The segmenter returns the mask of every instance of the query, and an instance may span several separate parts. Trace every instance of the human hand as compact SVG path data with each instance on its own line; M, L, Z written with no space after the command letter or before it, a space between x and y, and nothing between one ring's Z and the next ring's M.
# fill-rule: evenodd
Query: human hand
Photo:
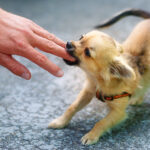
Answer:
M12 57L12 55L18 55L26 58L38 65L52 74L58 77L59 77L63 76L63 72L59 67L49 60L46 56L34 49L37 48L48 53L50 53L69 60L73 61L75 59L70 56L69 56L65 50L65 43L61 40L39 26L30 20L10 13L0 9L0 65L4 66L5 67L15 74L27 80L31 78L31 74L29 70L23 65Z

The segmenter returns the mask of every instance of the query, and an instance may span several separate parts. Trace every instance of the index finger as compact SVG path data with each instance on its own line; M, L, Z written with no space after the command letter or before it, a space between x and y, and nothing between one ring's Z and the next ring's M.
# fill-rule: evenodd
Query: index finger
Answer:
M34 47L38 47L37 48L48 53L50 53L63 58L71 61L74 61L74 58L69 55L64 48L60 46L55 43L54 42L42 37L36 35L32 36L34 37L32 43L31 41L31 45Z
M59 45L60 46L64 48L66 47L66 43L57 37L53 34L48 32L48 31L37 25L35 25L31 27L33 32L38 35L42 37L52 41Z

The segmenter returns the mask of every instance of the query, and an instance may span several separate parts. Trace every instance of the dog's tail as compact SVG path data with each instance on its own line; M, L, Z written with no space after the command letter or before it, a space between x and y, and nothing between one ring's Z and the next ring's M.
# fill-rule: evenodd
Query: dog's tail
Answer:
M94 27L98 29L99 28L107 27L115 23L121 19L127 16L135 16L145 18L145 19L150 18L150 12L145 11L140 9L127 9L118 13L114 16L108 20L99 25L98 25Z

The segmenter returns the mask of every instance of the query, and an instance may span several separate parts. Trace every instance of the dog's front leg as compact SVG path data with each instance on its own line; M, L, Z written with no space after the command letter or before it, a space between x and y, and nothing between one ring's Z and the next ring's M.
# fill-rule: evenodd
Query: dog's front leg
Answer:
M56 119L51 122L48 127L51 128L62 128L66 126L69 122L71 119L75 114L77 112L87 105L91 100L93 97L95 93L95 86L92 81L88 80L87 81L84 87L80 93L79 94L77 98L69 107L63 115Z
M126 118L126 108L128 104L128 98L120 98L120 99L112 101L113 102L108 102L108 106L110 107L110 111L107 116L103 119L96 123L92 130L86 134L86 135L82 137L81 142L82 140L82 144L87 145L93 144L97 142L102 135L107 131L121 122Z

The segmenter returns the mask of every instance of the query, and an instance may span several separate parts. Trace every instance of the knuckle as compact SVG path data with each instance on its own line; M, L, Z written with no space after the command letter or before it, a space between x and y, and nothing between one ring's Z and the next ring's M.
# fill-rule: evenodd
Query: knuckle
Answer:
M20 34L18 33L14 34L12 34L11 33L10 38L14 44L14 45L17 51L17 49L22 49L26 48L27 45Z
M18 72L18 68L16 64L10 64L10 68L13 72L17 73Z
M47 61L47 57L44 55L37 55L37 59L40 64L45 64Z
M49 34L48 38L52 41L56 40L55 39L55 35L53 34Z
M25 35L27 36L30 35L30 30L28 29L22 29L21 32Z
M16 33L12 32L11 34L10 32L9 38L13 41L19 36L17 31Z
M19 49L26 49L27 47L26 43L24 41L20 40L15 40L16 47Z
M31 35L31 31L29 26L26 26L26 27L18 29L20 35L22 35L26 37L29 37Z
M48 48L53 49L57 48L56 47L54 43L49 41L47 41L47 44L46 44Z

